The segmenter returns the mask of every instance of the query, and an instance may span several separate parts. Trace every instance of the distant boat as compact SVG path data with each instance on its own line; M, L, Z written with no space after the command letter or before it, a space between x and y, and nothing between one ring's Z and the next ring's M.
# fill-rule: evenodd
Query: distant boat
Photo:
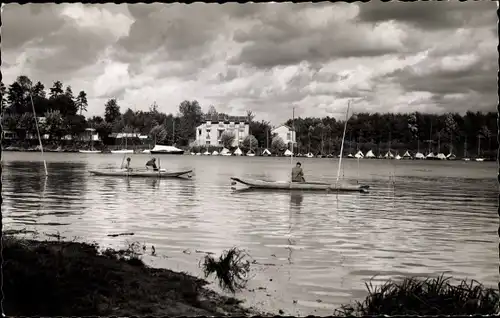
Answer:
M246 155L246 156L250 156L251 157L255 156L255 153L251 150L249 150Z
M354 157L350 152L347 156L347 158L354 158ZM339 157L340 159L340 154Z
M420 160L424 160L425 158L425 157L421 152L417 152L415 155L415 159Z
M79 153L85 153L89 154L100 153L102 152L99 150L79 150Z
M150 153L153 154L161 154L176 155L180 155L184 154L184 150L178 148L174 146L159 145L155 145L153 149L151 149Z
M220 155L225 156L231 156L231 155L230 151L226 148L223 148L220 153Z
M426 157L427 160L434 160L435 158L434 154L432 153L434 152L429 152Z
M134 151L130 149L122 149L118 150L112 150L111 153L116 154L125 154L134 153Z

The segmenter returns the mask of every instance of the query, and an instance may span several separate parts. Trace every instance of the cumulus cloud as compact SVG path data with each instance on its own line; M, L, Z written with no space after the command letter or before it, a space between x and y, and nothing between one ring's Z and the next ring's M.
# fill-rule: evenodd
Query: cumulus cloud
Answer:
M261 119L266 119L278 124L290 117L293 106L298 116L343 116L348 99L353 99L355 111L381 112L390 111L398 112L421 111L436 112L476 110L494 110L498 99L496 81L498 67L496 5L491 2L399 2L377 3L373 2L350 4L345 3L297 4L284 3L208 4L73 4L6 4L2 14L2 73L7 84L23 73L50 86L59 79L76 90L84 89L89 97L89 115L102 115L106 98L117 98L121 107L146 110L154 100L162 111L175 113L181 100L198 100L206 109L212 104L221 111L238 115L251 110Z

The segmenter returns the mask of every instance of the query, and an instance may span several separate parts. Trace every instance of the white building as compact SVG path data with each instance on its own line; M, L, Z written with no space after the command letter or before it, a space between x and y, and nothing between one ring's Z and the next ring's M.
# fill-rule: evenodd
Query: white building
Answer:
M286 125L281 125L281 126L274 128L271 132L272 135L276 134L278 136L288 145L291 143L295 144L296 142L296 133L293 129Z
M243 141L249 134L249 124L248 117L244 116L218 116L214 117L205 117L203 121L196 129L196 144L200 146L222 146L221 137L223 132L227 131L233 133L235 137L232 147L236 147L243 142Z

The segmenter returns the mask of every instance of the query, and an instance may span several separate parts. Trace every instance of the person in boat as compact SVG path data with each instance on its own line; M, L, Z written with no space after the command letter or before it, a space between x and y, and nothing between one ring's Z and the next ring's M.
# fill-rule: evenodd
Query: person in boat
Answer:
M129 156L126 160L126 163L124 168L129 171L132 170L130 166L131 159Z
M292 169L292 182L305 182L303 171L301 167L301 163L299 162L297 162L295 167L293 168Z
M149 169L149 167L152 167L154 171L158 171L158 169L156 165L156 159L154 158L150 159L146 164L146 169Z

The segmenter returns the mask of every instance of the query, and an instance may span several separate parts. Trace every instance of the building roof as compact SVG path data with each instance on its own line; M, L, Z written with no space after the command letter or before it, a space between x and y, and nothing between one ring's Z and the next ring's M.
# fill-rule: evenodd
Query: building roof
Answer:
M274 131L282 127L286 127L288 130L293 131L295 130L287 125L283 125L285 124L281 125L271 130Z
M214 116L206 115L202 117L202 122L208 122L206 121L217 122L249 122L249 118L246 116L234 116L224 115L220 115Z

